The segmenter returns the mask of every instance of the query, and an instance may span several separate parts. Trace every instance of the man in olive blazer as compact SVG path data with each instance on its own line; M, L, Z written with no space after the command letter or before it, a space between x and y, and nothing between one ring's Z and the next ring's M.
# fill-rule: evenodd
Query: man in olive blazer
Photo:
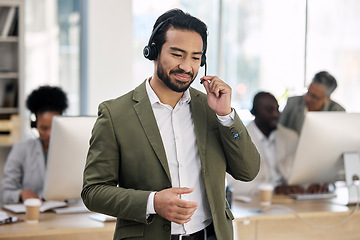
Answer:
M153 76L132 91L114 100L107 101L99 105L98 118L93 128L84 175L82 198L86 206L91 210L117 217L114 239L149 240L162 240L179 239L184 235L184 239L203 239L206 234L208 239L227 240L233 239L232 221L233 216L225 199L225 173L227 172L235 178L244 181L251 181L259 171L259 155L246 129L231 105L231 87L216 76L205 76L201 78L207 94L189 87L203 62L204 58L207 32L205 24L180 10L172 10L160 16L154 27L155 31L162 25L163 41L155 41L153 45L159 47L158 55L154 60L155 70ZM158 122L164 112L174 114ZM182 176L184 185L174 181L178 175ZM184 155L171 154L183 150L192 153ZM186 162L188 167L180 169L180 165ZM178 135L171 136L176 127ZM180 118L174 116L181 111ZM187 198L191 192L193 198Z
M117 99L102 103L99 107L98 118L94 127L84 175L84 187L82 194L84 202L90 210L117 217L116 233L114 239L120 239L134 237L133 239L157 239L170 239L170 222L158 215L151 215L147 220L146 215L147 198L150 192L172 187L168 165L163 145L152 109L143 83L133 91ZM230 127L224 127L217 120L214 112L208 106L205 94L190 88L191 98L190 106L194 122L207 195L211 209L216 234L218 239L228 240L232 238L232 222L233 216L225 199L225 175L226 169L236 179L244 181L251 181L256 175L259 168L259 155L248 134L246 129L237 115L234 124ZM101 150L106 147L106 151Z

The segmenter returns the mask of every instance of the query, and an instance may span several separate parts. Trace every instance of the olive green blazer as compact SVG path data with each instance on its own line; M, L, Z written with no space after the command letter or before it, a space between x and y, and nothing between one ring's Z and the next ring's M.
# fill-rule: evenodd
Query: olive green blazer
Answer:
M156 214L146 218L147 199L151 191L158 191L172 187L170 173L163 144L147 93L144 82L134 90L116 99L104 102L99 105L98 117L93 129L83 179L82 199L89 210L117 217L114 239L126 239L169 240L171 233L171 225L169 221ZM227 127L220 124L214 111L208 106L206 95L197 90L190 88L191 99L190 104L200 156L202 172L208 200L211 210L216 235L218 240L229 240L233 239L232 221L233 217L225 198L225 175L226 171L236 179L244 181L250 181L258 174L260 157L243 124L237 115L233 126Z

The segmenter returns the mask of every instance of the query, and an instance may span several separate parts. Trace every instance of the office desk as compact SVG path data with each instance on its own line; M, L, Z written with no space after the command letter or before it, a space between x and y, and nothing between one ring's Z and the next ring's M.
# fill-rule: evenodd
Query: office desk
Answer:
M13 240L61 240L76 240L96 240L100 239L101 240L112 239L116 222L100 222L89 218L90 213L62 214L58 214L50 212L45 213L41 213L39 223L31 224L27 223L24 221L0 226L0 239ZM25 220L25 214L8 214L12 216L17 216Z
M333 200L295 200L276 197L271 207L261 207L258 198L254 195L252 203L244 203L237 201L233 201L232 210L235 216L234 225L236 240L286 240L290 239L295 240L322 240L347 240L360 239L360 212L356 211L354 215L347 221L343 224L327 228L317 227L313 225L319 225L324 226L337 224L349 216L355 208L340 204ZM299 219L292 211L297 212L301 218L309 223L306 223Z
M261 207L256 196L251 203L242 203L238 201L233 201L232 210L235 216L234 225L235 234L237 240L290 240L305 240L347 240L360 239L360 214L358 210L351 219L345 223L339 226L327 229L317 228L304 223L291 212L293 210L299 213L300 216L314 224L323 225L329 225L338 223L347 217L354 207L348 207L329 200L301 200L296 201L288 199L275 199L272 207L267 208ZM0 240L6 239L9 240L61 240L65 239L70 240L74 239L79 240L101 240L112 239L116 222L99 222L89 218L90 213L66 214L57 214L49 212L40 214L40 222L36 224L29 224L25 222L21 222L10 224L0 226ZM25 219L24 214L10 214Z

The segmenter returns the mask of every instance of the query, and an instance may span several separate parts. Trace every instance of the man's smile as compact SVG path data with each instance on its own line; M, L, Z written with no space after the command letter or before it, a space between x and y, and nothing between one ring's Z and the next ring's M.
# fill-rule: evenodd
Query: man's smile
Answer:
M176 79L177 80L183 82L187 82L192 80L192 78L189 74L185 73L175 73L174 75Z

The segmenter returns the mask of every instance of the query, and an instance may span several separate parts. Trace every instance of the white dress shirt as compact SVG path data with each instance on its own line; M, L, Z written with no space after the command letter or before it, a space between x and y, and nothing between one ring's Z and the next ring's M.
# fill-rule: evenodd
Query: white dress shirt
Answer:
M201 173L201 166L200 159L193 121L190 109L190 91L186 90L183 95L174 108L169 105L161 103L159 99L151 87L148 80L146 83L146 89L157 123L163 143L167 158L171 177L172 187L181 187L194 188L193 192L189 194L183 194L179 198L189 201L197 202L199 206L188 223L182 224L171 223L171 234L190 234L204 229L211 221L211 215L210 208L205 191L204 182ZM149 195L147 210L147 214L155 214L153 202L155 192ZM232 111L232 115L221 119L220 121L233 121L234 111Z
M266 137L256 125L254 121L251 121L247 127L248 131L251 132L250 136L255 139L258 145L256 145L261 153L261 163L263 166L263 170L267 171L262 177L262 181L267 183L271 183L275 185L281 184L282 180L282 176L279 168L277 158L278 154L277 154L275 134L276 130L270 133L269 137ZM265 167L266 164L266 169Z
M258 193L258 187L260 183L270 183L276 186L276 185L285 184L289 177L292 169L293 160L298 142L298 136L296 132L279 124L275 130L271 132L268 138L262 133L260 129L256 126L255 121L251 121L246 127L251 138L258 150L261 158L260 165L260 171L253 181L249 182L245 182L237 181L227 174L228 181L232 186L234 195L245 195Z

